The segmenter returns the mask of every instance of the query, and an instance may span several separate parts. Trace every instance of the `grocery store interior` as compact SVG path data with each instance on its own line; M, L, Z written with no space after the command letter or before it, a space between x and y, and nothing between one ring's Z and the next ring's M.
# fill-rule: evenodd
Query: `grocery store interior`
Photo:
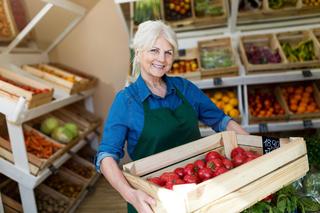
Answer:
M153 207L154 212L245 212L320 212L320 107L320 0L0 0L0 213L52 213L78 212L83 213L127 213L127 203L95 168L94 160L102 135L104 123L116 94L125 87L133 83L132 60L134 56L132 41L140 23L149 20L161 20L175 30L179 50L168 76L178 76L189 80L205 93L216 106L242 126L250 135L236 135L232 132L216 133L209 127L199 122L199 129L202 137L195 146L187 144L132 163L126 152L119 165L131 185L152 195L158 204ZM170 188L150 181L150 177L155 177L198 160L206 159L210 151L215 151L232 160L231 167L220 174L215 173L206 179L186 185L178 185ZM231 149L240 146L248 159L237 165Z

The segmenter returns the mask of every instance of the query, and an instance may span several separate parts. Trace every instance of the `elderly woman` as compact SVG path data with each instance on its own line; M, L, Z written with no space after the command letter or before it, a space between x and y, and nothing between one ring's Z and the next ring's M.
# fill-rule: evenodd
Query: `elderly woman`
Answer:
M137 79L134 83L120 91L115 98L106 121L102 139L97 155L96 162L97 170L101 172L110 183L122 196L125 200L134 206L129 205L128 212L138 212L143 213L152 212L150 206L155 204L154 199L142 191L134 189L127 183L118 166L118 162L124 155L124 145L127 140L127 151L130 157L135 160L199 139L200 135L198 124L198 119L218 132L226 130L232 130L240 134L248 134L245 130L229 117L216 107L204 93L189 81L179 77L170 77L166 75L171 69L177 50L176 36L172 29L160 21L148 21L139 25L133 43L135 54L133 65L134 71L140 73Z

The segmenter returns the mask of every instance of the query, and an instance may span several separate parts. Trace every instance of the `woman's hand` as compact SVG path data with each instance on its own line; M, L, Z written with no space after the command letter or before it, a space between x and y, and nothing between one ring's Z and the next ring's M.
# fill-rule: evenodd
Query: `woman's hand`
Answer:
M139 213L153 213L153 212L150 206L154 206L156 203L154 199L150 196L144 192L139 190L134 190L132 196L133 200L130 201L130 202L135 208Z

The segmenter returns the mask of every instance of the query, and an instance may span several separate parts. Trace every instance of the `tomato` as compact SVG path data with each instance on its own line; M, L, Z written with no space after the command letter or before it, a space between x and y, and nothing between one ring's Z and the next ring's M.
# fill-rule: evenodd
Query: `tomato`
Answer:
M227 159L223 159L222 162L225 168L229 170L233 168L234 167L233 163L229 160Z
M215 168L216 167L213 161L212 163L212 160L214 159L209 160L206 164L206 167L212 170L213 172Z
M169 182L165 182L167 183L163 186L166 188L170 190L174 189L173 188L174 183L170 181Z
M214 151L210 151L210 152L206 154L205 159L206 163L207 162L212 159L222 159L223 158L218 152Z
M259 156L260 155L255 152L251 151L246 151L245 153L248 158L253 157L255 158Z
M179 179L179 176L173 172L167 172L163 173L160 177L160 179L166 182L166 183L168 182L172 182L174 180Z
M199 169L205 168L205 164L203 160L196 160L194 163L195 168L198 172Z
M244 155L238 154L240 155L236 155L235 158L234 156L232 162L235 167L239 166L244 163L246 162L247 157Z
M151 178L146 179L148 180L148 181L153 183L159 186L164 186L165 185L165 181L163 180L159 177L153 177Z
M248 157L247 159L246 157L245 163L246 163L253 160L257 158L258 157Z
M184 174L186 175L190 175L195 174L195 168L194 164L191 163L187 164L184 168Z
M188 174L184 176L183 180L187 183L199 183L200 181L199 177L198 176L193 174L191 175Z
M214 160L210 160L214 163L215 167L224 167L224 165L221 159L212 159Z
M185 174L184 173L184 169L180 167L178 169L177 167L174 171L174 173L175 173L181 178L183 178Z
M228 171L225 167L217 167L214 173L214 176L217 176L224 173Z
M185 181L181 179L177 179L176 181L175 179L174 185L176 185L185 184L186 182Z
M244 149L240 147L238 147L234 148L231 152L231 157L232 159L236 156L240 154L245 155L245 150Z
M207 180L213 177L213 173L211 169L209 168L203 168L199 170L198 173L199 178L203 181Z

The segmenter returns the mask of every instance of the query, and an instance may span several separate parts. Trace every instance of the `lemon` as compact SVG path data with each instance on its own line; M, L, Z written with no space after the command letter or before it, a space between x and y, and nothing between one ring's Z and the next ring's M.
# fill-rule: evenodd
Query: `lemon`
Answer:
M228 91L227 94L228 97L231 98L235 98L236 96L235 92L231 91Z
M216 100L220 100L221 99L223 95L222 92L215 92L213 96L214 99Z
M222 100L224 103L228 103L230 99L228 96L224 96L223 95Z
M240 113L239 110L235 109L231 109L233 110L230 110L229 115L234 118L235 118L239 117Z
M229 102L229 104L230 104L235 107L238 106L238 100L235 98L231 98Z
M234 109L232 105L230 104L226 104L228 105L225 105L223 109L226 114L227 114L232 110Z

